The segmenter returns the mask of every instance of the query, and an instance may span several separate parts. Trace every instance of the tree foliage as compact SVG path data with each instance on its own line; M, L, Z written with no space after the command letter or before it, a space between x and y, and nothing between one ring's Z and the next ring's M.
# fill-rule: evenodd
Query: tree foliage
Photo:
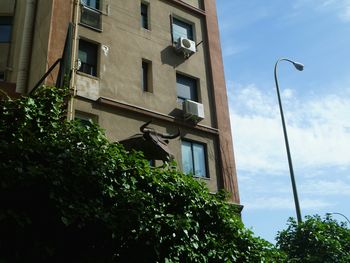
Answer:
M278 233L276 240L277 240L277 245L281 250L287 254L287 262L320 263L346 263L350 262L350 230L347 228L345 223L339 223L328 216L323 219L317 215L315 216L309 216L305 217L305 221L299 224L292 218L289 219L289 224L287 229Z
M127 152L119 143L109 143L102 130L95 124L85 126L76 121L65 121L65 114L67 91L49 87L42 87L31 97L25 97L15 100L7 99L0 101L0 180L0 262L195 262L278 262L283 256L269 243L252 235L251 231L246 229L236 214L235 207L225 202L225 193L211 194L205 185L178 171L174 163L167 164L157 168L151 167L139 152Z

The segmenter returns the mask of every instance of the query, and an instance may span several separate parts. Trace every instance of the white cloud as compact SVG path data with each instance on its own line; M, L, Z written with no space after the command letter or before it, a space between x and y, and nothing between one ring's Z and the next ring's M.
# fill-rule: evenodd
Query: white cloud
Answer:
M339 16L342 21L346 22L350 22L350 3L348 3L348 5L344 7L345 8L341 11L343 12L340 12Z
M288 99L284 109L293 161L295 166L305 169L335 166L342 166L350 168L350 132L348 119L350 115L350 93L345 91L343 96L331 95L299 101L292 91L287 90L281 93ZM287 170L286 157L283 135L277 102L271 99L276 95L261 92L254 84L246 87L240 87L238 93L230 97L236 99L230 101L231 111L231 122L238 169L253 172L261 172L276 173Z
M313 9L312 10L319 12L326 13L335 15L336 16L341 20L344 22L350 22L350 1L348 0L296 0L293 4L293 8L297 14L299 10Z
M229 57L240 53L248 49L248 46L240 45L238 45L229 41L226 43L225 41L222 46L223 56L224 58L228 58Z
M333 181L325 180L316 181L318 180L309 180L302 184L300 188L303 193L321 196L340 195L346 196L350 196L350 182L345 182L347 181L337 179L337 180Z
M294 91L291 89L284 89L281 94L282 99L289 99L293 98L294 94Z
M296 174L299 193L301 197L300 204L302 209L309 211L332 208L337 204L330 201L328 197L343 196L350 196L350 126L349 122L350 110L350 89L342 89L342 95L316 95L304 99L292 89L281 91L283 101L288 133L294 168ZM240 184L242 202L247 210L257 210L261 209L274 210L295 210L291 189L287 159L276 94L262 91L253 84L245 86L235 85L235 95L229 88L229 99L231 114L231 120L238 177ZM327 196L327 200L322 199Z

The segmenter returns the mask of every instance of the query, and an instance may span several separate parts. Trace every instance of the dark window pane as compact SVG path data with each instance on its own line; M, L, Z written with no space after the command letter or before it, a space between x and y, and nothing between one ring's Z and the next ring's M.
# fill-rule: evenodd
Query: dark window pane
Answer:
M194 101L198 101L197 90L197 83L196 79L195 79L185 76L178 74L177 73L176 79L177 83L176 84L177 88L177 92L178 100L182 101L188 99Z
M100 0L82 0L82 2L83 4L92 8L97 9L99 10L100 8Z
M173 38L175 42L181 37L188 38L186 39L194 40L193 37L193 28L191 24L187 23L175 18L173 18Z
M80 21L81 23L97 29L101 30L102 26L101 19L101 14L100 12L86 7L82 7L81 10L81 16Z
M148 74L149 66L147 62L142 62L142 87L143 91L147 91L149 90L148 87Z
M148 29L148 5L142 3L141 6L141 26L146 29Z
M95 44L83 40L79 40L79 51L78 55L81 65L79 69L79 71L86 73L93 76L97 76L97 54L98 46Z
M0 43L9 43L11 40L12 22L12 17L8 16L2 16L4 17L0 17Z

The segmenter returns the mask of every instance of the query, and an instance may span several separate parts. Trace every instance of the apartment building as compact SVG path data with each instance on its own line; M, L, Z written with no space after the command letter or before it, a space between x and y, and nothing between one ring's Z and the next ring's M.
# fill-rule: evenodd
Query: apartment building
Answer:
M159 147L176 159L180 169L205 182L213 193L223 188L232 194L231 202L239 204L239 198L223 67L215 0L34 0L0 0L0 88L12 95L28 93L62 55L67 39L67 32L71 45L66 45L72 70L70 84L75 96L69 103L68 118L91 119L104 128L110 141L120 141L136 147L149 147L148 144L130 143L140 131L141 126L152 120L145 130L151 131L153 142L158 140L164 144ZM55 68L43 79L48 84L54 84L59 70ZM156 165L160 164L164 158L158 157L155 160L147 156ZM180 136L164 136L172 139L162 138L162 134L175 134ZM72 32L67 30L71 24Z

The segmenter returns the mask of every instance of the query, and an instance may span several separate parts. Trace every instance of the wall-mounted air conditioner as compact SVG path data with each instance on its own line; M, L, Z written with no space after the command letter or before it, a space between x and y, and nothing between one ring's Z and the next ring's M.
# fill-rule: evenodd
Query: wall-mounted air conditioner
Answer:
M183 103L183 107L184 115L185 119L191 119L197 122L202 121L200 120L204 119L204 108L203 104L193 101L189 100L185 100Z
M195 53L196 51L196 46L195 42L186 38L180 37L177 42L176 45L176 49L177 51L182 53L186 56L189 56Z

